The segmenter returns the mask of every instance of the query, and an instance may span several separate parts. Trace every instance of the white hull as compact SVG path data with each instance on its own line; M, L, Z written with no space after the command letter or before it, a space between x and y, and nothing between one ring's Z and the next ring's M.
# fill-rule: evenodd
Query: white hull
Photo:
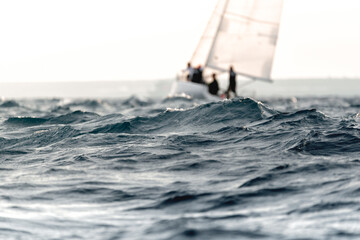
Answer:
M222 99L218 96L213 95L208 92L208 88L207 85L201 84L185 81L174 81L169 96L175 96L184 95L184 94L193 98L204 99L206 99L212 101L218 101Z

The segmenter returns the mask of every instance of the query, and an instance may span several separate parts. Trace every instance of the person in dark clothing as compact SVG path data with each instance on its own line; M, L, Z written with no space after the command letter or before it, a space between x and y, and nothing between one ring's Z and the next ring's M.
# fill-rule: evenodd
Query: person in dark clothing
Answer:
M216 74L214 73L213 72L212 77L213 81L208 85L209 93L214 95L218 95L217 94L219 90L219 86L216 78Z
M230 66L229 73L229 86L226 93L227 93L227 98L231 97L230 96L230 92L233 92L235 96L237 96L236 91L236 73L234 71L232 66Z
M192 82L203 84L204 84L202 73L202 69L200 65L194 70L194 71L192 79Z

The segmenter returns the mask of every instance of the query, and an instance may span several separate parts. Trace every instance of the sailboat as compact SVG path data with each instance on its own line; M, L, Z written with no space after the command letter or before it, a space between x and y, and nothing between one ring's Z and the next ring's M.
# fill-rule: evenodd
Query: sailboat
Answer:
M218 75L228 73L230 65L235 70L236 74L250 80L259 81L272 82L271 73L278 35L283 2L283 0L219 0L196 49L190 61L193 66L201 65L203 68L203 75L205 78L213 73ZM207 85L186 81L186 72L181 72L173 84L170 95L186 94L198 98L206 98L215 99L216 96L208 94Z

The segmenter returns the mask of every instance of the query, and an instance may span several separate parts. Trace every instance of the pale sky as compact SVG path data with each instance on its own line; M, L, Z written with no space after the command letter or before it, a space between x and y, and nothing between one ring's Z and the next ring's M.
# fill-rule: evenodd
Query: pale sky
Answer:
M0 81L20 82L43 81L87 81L153 79L172 79L178 71L183 68L192 55L216 4L217 0L64 0L0 0ZM360 54L360 0L285 0L277 52L273 69L273 77L277 79L298 78L360 78L359 58Z

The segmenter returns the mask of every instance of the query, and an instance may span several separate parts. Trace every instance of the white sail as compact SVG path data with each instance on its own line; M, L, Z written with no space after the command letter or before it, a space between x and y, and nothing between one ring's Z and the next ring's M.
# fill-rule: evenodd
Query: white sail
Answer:
M218 4L215 9L206 29L194 54L191 61L194 66L201 64L207 73L214 72L223 72L228 70L231 65L237 73L250 78L264 80L270 79L273 60L278 33L283 0L219 0Z

